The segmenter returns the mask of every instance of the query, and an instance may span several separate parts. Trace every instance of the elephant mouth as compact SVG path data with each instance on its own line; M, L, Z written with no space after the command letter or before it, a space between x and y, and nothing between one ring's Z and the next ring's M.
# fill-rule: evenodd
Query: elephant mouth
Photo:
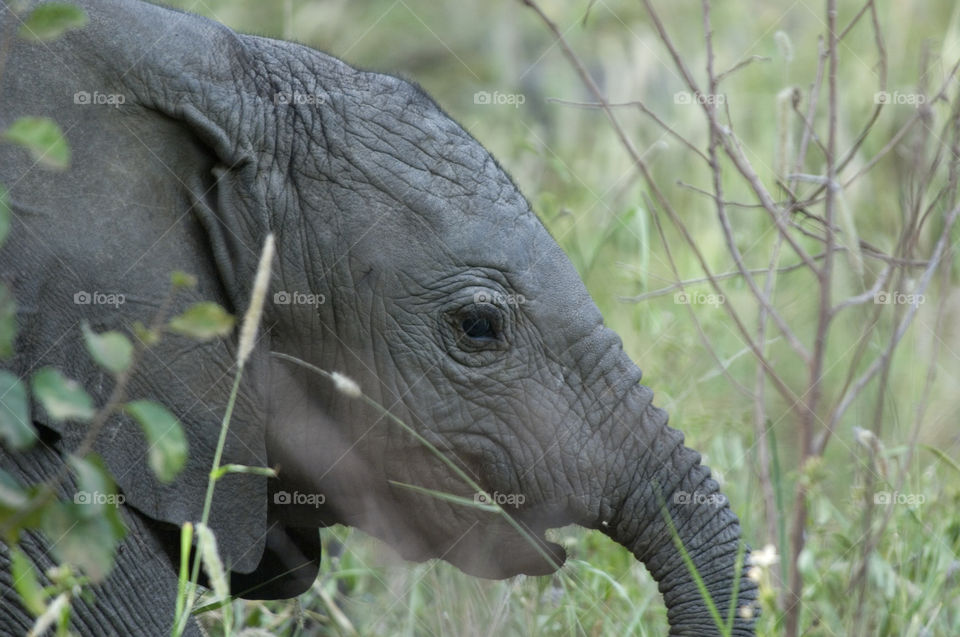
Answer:
M445 550L439 556L470 575L492 579L501 579L521 574L535 576L551 574L564 564L567 551L561 546L546 539L545 534L548 529L567 525L572 521L561 507L544 505L516 508L514 512L508 507L503 507L510 520L498 513L490 513L473 524L460 536L449 541Z

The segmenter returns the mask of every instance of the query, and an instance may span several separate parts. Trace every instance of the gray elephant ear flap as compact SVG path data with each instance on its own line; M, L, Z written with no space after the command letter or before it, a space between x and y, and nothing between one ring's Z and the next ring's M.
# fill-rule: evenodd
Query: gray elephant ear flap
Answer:
M124 93L130 93L130 106L147 108L180 123L192 136L182 147L182 157L164 165L187 191L191 216L199 221L207 235L207 247L213 252L214 263L235 308L244 308L260 248L259 239L269 230L268 206L256 182L259 161L268 127L263 123L265 100L259 95L264 65L255 51L257 38L239 35L218 22L144 3L121 3L86 6L91 22L82 32L94 42L110 84L121 83ZM183 164L192 165L197 153L203 153L211 160L204 171L184 171Z
M256 185L257 162L256 143L247 133L252 128L263 134L262 127L251 127L249 118L263 108L256 94L250 92L252 73L257 64L248 50L248 41L221 24L191 14L176 22L165 9L139 5L130 11L141 30L140 39L154 44L147 53L132 63L130 74L143 80L144 90L137 93L145 106L178 121L195 137L197 150L208 149L208 161L203 168L181 176L192 214L207 235L202 246L219 277L220 302L239 319L246 308L261 248L259 239L267 233L266 204ZM226 566L236 573L250 573L260 567L267 535L267 479L251 474L229 474L216 483L210 525L215 534ZM230 425L222 462L265 467L267 462L261 388L267 383L266 343L248 360L239 402L252 407L236 411ZM195 503L202 502L219 428L207 420L205 426L186 429L192 452L185 475L174 484L195 505L181 512L177 504L158 511L160 518L177 523L185 519L197 519ZM141 55L136 46L122 46L120 53ZM199 359L196 365L210 364Z
M182 122L193 134L198 142L210 151L214 160L207 171L190 173L183 176L193 214L203 227L215 266L234 308L245 308L260 249L258 238L266 235L270 228L267 201L257 182L259 153L253 149L263 144L264 131L262 126L250 126L250 114L261 112L263 103L256 91L250 91L246 79L249 69L255 62L247 60L250 56L243 38L217 23L208 23L217 36L215 49L223 52L212 57L207 49L198 52L207 68L198 74L181 58L173 61L161 57L159 62L165 64L175 63L175 77L187 84L183 86L165 87L149 106ZM178 96L175 102L167 102L162 98L172 92ZM210 69L210 57L219 61Z
M318 528L294 528L271 524L262 558L256 569L249 573L230 572L230 593L244 599L266 600L271 599L286 599L296 597L309 590L318 575L321 558L321 547Z
M75 145L73 162L66 178L50 181L42 194L57 194L39 203L57 226L49 230L73 237L94 225L110 232L70 241L62 257L102 285L121 285L132 294L121 310L108 312L95 305L70 306L71 320L83 317L97 330L128 330L134 321L149 325L155 316L156 300L170 289L170 272L181 269L197 276L197 289L177 295L172 313L181 313L191 302L215 301L239 317L246 307L266 223L266 209L255 185L256 164L250 140L242 134L252 97L246 94L252 64L244 39L218 23L143 2L83 2L90 23L35 52L14 47L14 66L41 75L36 92L83 143ZM185 468L169 483L160 482L148 466L149 446L136 422L123 413L109 419L95 445L130 505L158 524L199 522L233 372L234 344L231 340L204 343L167 333L137 365L127 395L159 401L181 420L189 449ZM228 569L247 574L260 565L267 534L267 478L249 473L230 473L216 482L209 521ZM40 364L52 364L83 384L102 405L111 380L87 355L78 326L64 337L66 323L44 320L31 332L33 350L17 351L19 368L26 370ZM263 353L258 347L249 361L221 463L266 466ZM71 104L75 81L86 87L107 87L126 96L121 110ZM39 411L37 421L62 435L65 451L75 448L86 433L85 422L55 422ZM40 303L73 295L79 282L60 277ZM69 63L68 81L55 77L42 53ZM122 250L137 250L141 258L117 263ZM103 199L115 202L115 208L104 209Z

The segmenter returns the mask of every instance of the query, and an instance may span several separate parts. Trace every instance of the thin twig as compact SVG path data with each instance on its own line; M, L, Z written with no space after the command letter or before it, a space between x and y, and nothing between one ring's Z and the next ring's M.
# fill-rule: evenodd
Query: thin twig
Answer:
M718 137L725 152L737 169L746 180L785 238L797 255L813 270L818 269L807 252L792 236L778 213L778 208L772 197L761 181L758 175L744 155L739 143L728 127L721 126L716 119L715 112L711 107L715 99L697 99L696 101L704 111L710 121L710 126L723 133ZM644 5L652 21L660 39L666 47L689 89L695 95L701 97L702 93L687 67L678 49L668 34L658 13L653 7L649 0L643 0ZM763 295L757 295L759 301Z
M843 188L846 189L856 180L868 172L899 143L913 125L925 116L923 109L919 108L917 110L882 149L875 155L851 177L843 183ZM943 97L945 92L953 78L960 69L960 60L952 67L944 82L940 91L930 99L924 101L928 104L933 103Z
M727 70L720 73L716 76L716 83L719 84L729 76L751 64L758 61L771 61L772 58L766 56L756 55L752 55L742 60Z
M890 356L892 352L909 327L917 311L918 305L914 304L909 306L907 313L897 327L883 354L871 364L868 368L854 383L851 389L843 398L833 411L827 425L817 445L818 453L822 452L840 419L862 390L880 370L883 364L883 359ZM915 289L910 293L916 295L923 295L926 291L933 273L943 256L950 238L950 233L960 211L960 206L956 206L946 217L944 227L928 266Z
M885 92L887 88L887 53L879 23L879 19L876 11L875 0L869 0L864 8L870 10L875 43L879 57L879 72L878 91ZM883 108L884 104L880 101L876 106L869 119L858 135L853 144L839 163L837 170L838 173L844 170L849 163L854 157L876 122ZM847 29L852 27L862 14L862 11L851 23Z
M630 297L619 297L619 301L636 303L666 295L679 288L709 282L709 278L701 277L702 278L686 279L662 288ZM713 275L714 279L719 281L742 276L741 271L730 271ZM800 263L790 265L777 268L773 271L777 273L784 273L806 268L806 264ZM752 274L761 275L765 274L769 276L772 271L768 268L757 268L748 271ZM823 253L814 255L815 260L823 259Z
M800 421L800 466L804 468L814 453L814 431L816 416L822 394L822 380L827 337L832 316L832 282L834 267L835 242L834 220L837 189L835 188L836 178L835 152L837 141L837 78L838 66L836 20L837 16L836 0L827 0L827 40L828 68L827 72L828 124L826 163L827 190L825 203L826 233L826 249L822 267L816 272L819 290L817 323L812 360L809 365L807 405ZM797 483L790 536L790 571L788 591L792 599L785 611L785 633L787 637L797 637L799 632L803 579L798 562L805 545L805 530L808 510L806 481L800 479Z
M722 374L730 381L731 385L749 400L755 400L752 392L729 373L728 366L719 356L709 341L696 313L693 309L692 304L687 304L687 308L705 348L713 358ZM669 244L667 240L653 202L644 193L644 198L651 213L667 258L670 267L681 290L683 290L683 283L680 279L678 270Z
M687 183L681 180L677 180L675 183L680 187L708 197L712 199L715 199L715 194ZM726 200L722 202L724 206L746 209L756 209L763 208L763 204L751 204L740 202ZM778 205L783 205L782 202L778 202Z
M807 363L810 358L810 354L781 316L768 301L745 266L742 256L734 238L732 227L723 202L722 170L719 162L717 149L721 135L716 118L716 105L713 100L708 100L705 106L710 124L710 139L708 148L717 214L721 225L728 250L735 264L765 313L776 323L778 328L796 353ZM709 18L709 0L702 0L703 24L706 49L708 89L710 95L715 95L717 90L717 81L713 69L713 57L712 36Z
M873 3L875 0L868 0L864 5L840 33L836 39L841 42L844 38L854 27Z
M819 93L823 78L826 61L826 54L821 35L818 39L818 62L816 76L810 87L806 116L802 118L804 125L801 141L797 154L793 173L802 173L810 140L815 136L813 121L819 99ZM790 190L795 190L797 185L794 181L790 186Z
M608 107L612 108L635 107L655 121L665 132L702 158L705 162L709 162L708 158L702 151L672 128L652 111L642 102L638 100L634 101L617 103L607 103ZM598 109L603 107L601 103L591 102L584 102L554 98L548 98L546 101L583 108Z

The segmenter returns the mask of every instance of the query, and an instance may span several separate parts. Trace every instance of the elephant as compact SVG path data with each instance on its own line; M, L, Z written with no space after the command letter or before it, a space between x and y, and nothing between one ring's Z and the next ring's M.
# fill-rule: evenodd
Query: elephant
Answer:
M243 374L221 462L276 469L276 476L234 472L217 483L209 519L235 595L253 599L293 598L311 586L321 561L318 529L341 522L380 538L410 561L441 558L473 576L492 578L553 573L565 560L564 548L545 539L545 530L571 524L600 530L644 563L664 596L671 636L720 634L675 541L679 538L718 609L754 607L757 586L736 566L744 554L740 522L699 456L668 423L618 336L608 327L574 267L497 160L416 85L392 75L363 70L301 44L237 33L212 20L136 0L79 0L89 22L51 42L10 41L0 83L0 127L26 115L51 117L60 125L73 153L69 169L55 174L41 168L22 147L0 144L0 182L10 188L11 236L0 250L0 273L17 301L15 354L2 366L23 379L42 366L55 366L104 404L115 381L86 354L81 327L126 332L163 310L172 271L191 272L197 284L169 301L172 313L200 301L215 301L237 316L248 306L261 247L271 232L277 246L261 327ZM146 465L147 442L125 412L108 419L93 445L126 499L121 511L129 531L109 578L93 587L94 600L76 599L71 621L80 634L167 634L172 616L181 524L200 519L207 482L236 366L237 335L201 342L169 333L144 354L130 377L127 394L160 401L182 421L190 452L184 468L170 483L161 482ZM86 423L56 420L35 407L32 420L40 444L27 452L2 451L2 470L27 483L54 473L85 436ZM0 633L22 633L33 621L13 594L4 551ZM488 493L515 497L505 516L402 485L475 499L460 471ZM371 401L363 401L290 358L348 377ZM750 613L737 613L732 635L753 635ZM30 536L23 545L43 564L44 539ZM5 8L1 33L12 34L17 19Z

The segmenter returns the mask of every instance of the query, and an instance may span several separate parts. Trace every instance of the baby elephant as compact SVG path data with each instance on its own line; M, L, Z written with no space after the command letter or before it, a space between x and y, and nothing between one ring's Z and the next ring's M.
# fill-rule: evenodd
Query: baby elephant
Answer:
M108 400L115 380L86 354L83 328L123 331L207 299L243 315L265 237L273 232L277 247L260 333L244 371L221 462L275 468L278 476L235 472L217 482L209 519L235 595L262 599L297 596L313 583L321 556L317 528L342 522L384 539L408 560L444 559L470 574L487 578L550 574L564 563L565 550L543 538L546 529L574 523L603 532L630 550L660 584L673 636L720 634L677 543L681 542L717 608L725 614L737 589L733 635L751 635L756 588L746 576L736 583L737 559L745 559L737 518L697 453L685 447L613 332L607 327L572 265L495 159L416 86L395 77L360 70L302 45L236 33L207 19L132 0L81 0L90 22L47 43L11 36L0 80L0 129L22 116L51 117L61 126L73 154L68 170L52 174L18 145L0 145L0 182L10 189L11 233L0 251L0 275L16 298L18 334L13 358L1 364L22 379L48 365L77 380L100 406ZM179 559L179 525L200 520L221 424L236 369L237 337L200 342L170 332L138 358L125 395L161 402L182 422L190 453L182 471L165 483L150 469L144 433L125 411L106 421L93 444L123 495L122 515L129 530L112 572L89 601L75 600L72 621L80 634L170 634ZM41 442L24 453L1 452L2 468L25 485L55 474L89 429L87 422L54 419L37 406L32 421ZM34 622L12 593L7 551L2 551L0 634L22 634ZM193 273L197 284L166 305L172 271ZM26 538L22 546L42 565L48 563L41 538ZM295 360L351 378L368 400L360 399L352 383L313 372ZM0 11L2 37L17 33L19 18Z

